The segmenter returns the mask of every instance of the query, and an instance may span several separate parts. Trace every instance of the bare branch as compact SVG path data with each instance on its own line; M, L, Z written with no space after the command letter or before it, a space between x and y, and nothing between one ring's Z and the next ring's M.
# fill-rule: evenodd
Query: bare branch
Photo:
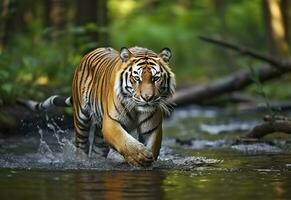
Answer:
M229 42L219 39L212 38L203 36L200 36L199 38L204 41L230 49L238 52L244 55L250 56L266 62L270 64L280 70L284 70L289 69L291 68L291 60L281 59L277 59L279 58L275 57L261 53L253 49Z

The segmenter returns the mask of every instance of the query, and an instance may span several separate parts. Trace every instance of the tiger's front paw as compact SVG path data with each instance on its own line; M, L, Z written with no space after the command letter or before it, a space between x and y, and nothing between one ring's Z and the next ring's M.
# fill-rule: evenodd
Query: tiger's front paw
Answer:
M154 160L152 152L149 151L143 144L139 143L136 143L132 144L126 144L125 150L122 154L127 162L131 165L134 166L140 165L143 166L150 166L151 164Z

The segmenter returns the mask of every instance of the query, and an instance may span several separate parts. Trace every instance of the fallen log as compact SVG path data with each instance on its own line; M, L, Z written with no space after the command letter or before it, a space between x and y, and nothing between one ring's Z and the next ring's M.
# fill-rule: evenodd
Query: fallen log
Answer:
M251 72L246 70L242 71L236 72L226 77L217 80L213 82L184 89L178 90L172 98L171 102L176 104L178 106L197 103L198 104L214 98L224 94L233 92L241 90L253 83L251 76ZM256 69L257 73L259 79L262 83L280 77L284 74L291 71L291 69L286 69L278 70L268 65L264 65Z
M269 134L279 132L289 134L291 134L291 122L288 118L282 117L277 117L271 118L270 116L266 116L264 119L265 122L262 123L256 126L248 133L246 137L249 138L261 138Z

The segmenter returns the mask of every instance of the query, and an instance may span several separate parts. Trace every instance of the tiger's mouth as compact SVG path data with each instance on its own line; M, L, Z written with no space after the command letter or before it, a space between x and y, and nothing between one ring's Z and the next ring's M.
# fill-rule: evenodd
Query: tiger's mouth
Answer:
M133 96L133 100L136 104L136 106L143 107L154 107L158 106L159 103L161 98L159 97L156 98L150 101L142 101L134 97Z
M137 103L137 106L144 107L153 107L157 105L157 104L146 102L144 103Z
M169 103L165 98L164 100L163 96L160 96L150 101L142 101L134 97L132 97L131 101L135 104L134 106L137 111L142 112L153 112L158 109L159 109L165 113L166 115L170 114L170 113L172 109L173 108L171 103Z
M158 108L158 104L151 104L147 103L143 103L141 104L136 104L136 110L140 112L153 112Z

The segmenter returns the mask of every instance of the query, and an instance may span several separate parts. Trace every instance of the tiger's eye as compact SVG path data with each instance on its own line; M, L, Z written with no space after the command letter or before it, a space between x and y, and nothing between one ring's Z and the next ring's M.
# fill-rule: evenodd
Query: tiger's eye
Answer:
M139 76L133 76L133 79L138 82L140 81L140 80Z

